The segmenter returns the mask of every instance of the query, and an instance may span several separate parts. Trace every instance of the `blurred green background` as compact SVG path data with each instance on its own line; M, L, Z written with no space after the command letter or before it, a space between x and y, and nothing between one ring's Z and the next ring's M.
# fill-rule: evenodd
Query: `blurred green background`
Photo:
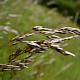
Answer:
M67 26L75 27L79 28L80 26L80 25L76 24L79 23L79 14L77 20L77 23L74 21L75 19L76 13L77 11L80 12L79 7L80 5L76 2L80 0L40 0L42 1L38 0L0 0L0 26L4 26L3 27L7 26L11 27L11 28L16 30L19 34L29 33L33 32L32 28L35 26L44 26L44 27L56 29ZM80 42L80 38L77 38L72 40L63 42L61 46L66 50L67 50L75 54L76 56L77 57L65 56L64 56L60 54L53 50L49 50L44 52L45 53L40 54L36 54L36 58L35 56L33 63L32 61L28 66L30 67L28 69L24 69L20 71L12 71L0 72L0 80L80 80ZM3 45L6 47L2 47L0 50L0 63L6 63L8 60L10 54L14 52L16 47L12 47L8 45ZM0 46L4 44L10 40L14 37L17 36L13 33L8 32L10 33L1 32L0 34L0 38L1 36L4 38L0 39ZM38 40L46 38L44 36L39 34L38 36L34 36L27 39L29 40ZM67 13L65 14L67 15L63 15L65 10L69 12Z

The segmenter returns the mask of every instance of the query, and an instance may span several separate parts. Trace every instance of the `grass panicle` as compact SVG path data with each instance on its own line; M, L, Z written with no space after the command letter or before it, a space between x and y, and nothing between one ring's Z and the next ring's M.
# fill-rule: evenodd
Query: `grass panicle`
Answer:
M16 49L14 53L12 53L9 57L9 61L5 64L0 64L0 69L1 71L16 70L21 70L25 68L28 68L28 64L33 61L33 59L35 55L35 54L40 53L42 53L50 48L57 51L57 52L62 54L63 55L67 56L67 55L75 57L74 56L76 55L63 49L59 44L64 41L67 40L71 40L71 39L79 37L80 33L80 29L76 28L66 27L60 28L62 29L58 29L52 30L54 29L45 28L41 26L36 26L33 28L34 32L34 33L19 35L15 37L11 40L11 44L12 46L20 44L23 44L21 45L25 44L24 47L21 47L21 46ZM24 40L25 38L31 36L35 35L36 31L42 34L47 37L47 40L44 39L40 40L30 41L32 40L28 41L30 40ZM61 35L66 34L71 34L73 35L69 36L63 38L59 36L58 36L54 33L63 34ZM17 57L23 54L26 53L26 57L23 57L23 59L18 60ZM48 62L45 64L49 64L53 62L55 60L52 60ZM38 64L37 62L36 64Z

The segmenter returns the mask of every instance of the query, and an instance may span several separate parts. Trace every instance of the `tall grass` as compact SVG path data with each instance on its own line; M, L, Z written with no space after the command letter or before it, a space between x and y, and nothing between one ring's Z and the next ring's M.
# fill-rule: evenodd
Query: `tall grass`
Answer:
M75 57L70 57L72 56L67 57L60 55L62 54L57 54L57 52L49 48L49 49L42 54L35 54L34 61L30 62L31 63L27 66L30 68L26 69L22 69L21 71L11 71L1 72L0 75L0 79L3 80L22 80L22 79L24 80L28 79L29 80L54 80L62 80L64 79L73 80L77 79L78 80L80 79L79 74L80 74L79 67L80 66L79 62L79 52L80 48L79 47L80 43L79 42L80 38L76 38L78 39L69 40L71 41L66 41L62 43L61 44L64 49L69 51L75 54L77 56ZM9 1L2 5L1 6L1 10L0 8L1 13L0 18L0 25L3 26L9 26L13 29L15 29L17 30L19 34L32 33L34 33L33 29L32 31L31 29L34 27L32 26L41 25L45 27L55 29L55 28L59 29L66 26L77 27L79 27L76 25L72 23L69 18L65 18L54 10L49 10L45 8L38 5L34 5L25 1L22 0L16 1L7 0ZM24 46L27 44L23 44L15 45L14 47L10 45L12 43L8 43L6 47L2 47L0 50L0 63L4 64L8 62L9 58L9 57L13 52L17 52L15 50L19 48L19 46L25 47ZM26 40L30 41L35 40L37 41L42 39L46 39L50 40L46 37L42 35L45 35L40 33L37 34L36 32L36 35L31 36L25 39ZM0 45L2 45L10 40L17 35L10 33L8 36L8 34L3 35L3 39L0 40L1 41ZM21 59L25 57L27 55L25 54L20 55L22 56L17 57L17 59ZM68 34L63 36L59 34L58 36L62 37L69 36ZM65 44L68 43L70 44ZM57 33L56 34L57 36Z

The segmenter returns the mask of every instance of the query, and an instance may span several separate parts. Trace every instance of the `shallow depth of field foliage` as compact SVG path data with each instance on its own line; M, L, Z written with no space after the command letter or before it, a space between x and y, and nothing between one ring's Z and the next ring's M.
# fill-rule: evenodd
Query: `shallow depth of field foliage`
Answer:
M5 45L2 47L0 47L0 63L6 63L8 61L9 55L13 53L18 46L22 46L21 45L15 46L14 47L9 44L4 44L6 43L18 34L20 34L35 32L31 29L35 26L43 26L49 28L56 29L61 28L66 26L80 28L76 24L71 21L69 17L65 17L59 13L58 13L56 9L47 9L47 8L40 5L38 5L34 2L31 1L33 0L0 0L0 26L4 27L7 26L11 27L12 29L17 30L13 32L9 32L1 31L0 34L0 46ZM8 71L0 72L0 80L80 80L80 38L76 38L69 41L66 41L61 44L64 49L69 51L75 54L77 56L75 57L69 56L65 56L60 54L55 51L50 49L51 50L45 51L46 52L40 54L40 53L35 55L34 61L30 62L31 63L27 66L29 67L28 69L24 69L19 71ZM40 34L35 34L37 35L27 38L27 40L40 40L45 38L45 39L47 38ZM18 57L20 59L26 55L27 54L25 54ZM67 35L59 35L63 37ZM16 32L17 34L15 34Z

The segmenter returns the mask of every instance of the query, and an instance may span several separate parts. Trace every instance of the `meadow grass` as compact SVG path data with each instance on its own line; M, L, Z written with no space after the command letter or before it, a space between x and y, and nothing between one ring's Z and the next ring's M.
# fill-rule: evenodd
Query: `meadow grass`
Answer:
M36 58L35 56L34 61L29 64L29 68L28 69L24 69L20 71L13 71L1 72L0 75L0 80L33 80L76 80L80 80L79 73L80 75L80 67L79 69L80 63L79 57L80 47L79 48L80 43L79 42L80 38L77 38L70 41L66 41L67 44L68 42L68 46L67 47L64 41L62 44L64 49L69 51L75 54L76 56L77 57L66 56L68 57L58 54L57 52L50 49L42 54L36 54ZM64 18L61 14L57 13L57 11L55 9L51 10L46 9L46 8L39 5L35 5L31 3L21 0L16 1L7 0L9 1L4 4L0 4L1 7L0 12L0 25L3 26L9 26L14 29L18 31L20 35L21 34L34 32L35 31L31 30L34 26L39 25L49 28L57 29L65 26L78 27L80 27L71 22L69 18ZM12 47L8 45L6 47L6 45L0 49L0 63L6 63L8 61L9 55L13 53L15 50L17 46L13 47ZM0 46L12 39L12 38L16 36L14 33L9 33L7 34L1 34L3 37L4 38L0 40L1 41ZM44 36L40 34L36 34L36 36L31 37L26 40L38 40L46 38ZM42 62L41 62L36 66L33 65L37 62L37 61L43 59L40 57L47 54L47 53L50 55L46 56L45 57ZM55 60L52 64L48 65L45 65L46 62L50 62L48 61L52 59L56 59ZM23 56L25 56L24 54Z

